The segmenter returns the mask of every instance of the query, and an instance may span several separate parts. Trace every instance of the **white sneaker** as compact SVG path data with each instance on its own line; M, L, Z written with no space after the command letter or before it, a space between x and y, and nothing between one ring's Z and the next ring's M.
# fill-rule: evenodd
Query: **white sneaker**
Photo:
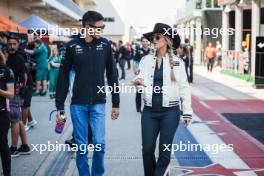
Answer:
M30 128L35 126L38 122L35 120L30 121L32 122L28 122L27 126Z
M27 131L31 128L27 125L23 126L25 127L25 131Z

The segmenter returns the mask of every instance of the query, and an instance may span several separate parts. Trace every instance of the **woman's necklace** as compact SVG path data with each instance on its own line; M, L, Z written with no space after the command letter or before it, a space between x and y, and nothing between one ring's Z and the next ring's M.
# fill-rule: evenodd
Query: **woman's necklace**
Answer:
M162 62L162 58L157 58L158 68L159 69L160 69L161 63Z

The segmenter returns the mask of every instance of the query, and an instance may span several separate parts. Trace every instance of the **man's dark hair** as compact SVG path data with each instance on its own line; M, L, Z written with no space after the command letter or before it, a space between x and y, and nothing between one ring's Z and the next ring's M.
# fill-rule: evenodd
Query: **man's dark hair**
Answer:
M85 27L85 25L89 24L93 24L92 25L99 21L103 20L104 18L99 12L93 11L88 11L83 15L82 22L83 27Z
M4 31L1 31L0 34L1 39L2 38L7 37L8 38L9 37L9 33Z
M118 41L119 44L123 44L123 41L121 40Z
M8 35L8 40L14 39L15 40L19 43L20 43L19 38L18 37L14 35L10 35L9 37Z
M185 43L189 43L189 39L187 38L185 38Z
M34 43L38 44L38 45L42 43L41 39L36 39L35 38Z
M143 39L149 40L145 37L143 35L140 40L141 41L143 41Z

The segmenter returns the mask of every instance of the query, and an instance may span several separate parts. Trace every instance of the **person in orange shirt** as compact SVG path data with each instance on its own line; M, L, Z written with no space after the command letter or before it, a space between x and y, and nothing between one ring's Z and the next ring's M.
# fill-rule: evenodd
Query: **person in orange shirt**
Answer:
M208 73L209 71L212 72L215 58L216 56L216 49L210 41L208 44L208 45L205 50L204 57L204 61L207 61L207 67Z

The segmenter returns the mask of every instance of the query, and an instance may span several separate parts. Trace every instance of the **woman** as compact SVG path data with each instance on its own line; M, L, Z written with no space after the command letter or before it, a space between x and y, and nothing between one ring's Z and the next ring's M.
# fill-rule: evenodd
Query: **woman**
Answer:
M173 47L178 49L180 42L180 38L170 26L161 23L157 23L154 28L154 31L143 35L145 37L154 45L155 52L144 57L140 62L138 74L133 83L140 88L143 88L143 97L145 106L143 110L141 122L142 132L143 160L145 176L163 176L170 162L171 151L171 145L180 120L180 114L179 103L180 97L183 101L183 107L182 105L184 124L186 128L189 124L192 116L190 89L188 83L184 64L181 59L173 55ZM159 155L157 162L156 161L154 151L155 153L156 142L158 134L160 134Z
M49 91L50 97L51 99L55 98L55 93L57 80L58 78L59 70L61 59L62 58L58 56L58 52L56 48L55 47L52 51L52 54L49 60L49 76L50 80L49 85Z
M11 174L11 159L10 150L8 144L8 131L10 127L9 110L7 99L12 99L14 94L14 76L13 72L9 68L5 66L5 58L0 50L0 155L2 160L2 164L3 172L4 176L10 176Z

